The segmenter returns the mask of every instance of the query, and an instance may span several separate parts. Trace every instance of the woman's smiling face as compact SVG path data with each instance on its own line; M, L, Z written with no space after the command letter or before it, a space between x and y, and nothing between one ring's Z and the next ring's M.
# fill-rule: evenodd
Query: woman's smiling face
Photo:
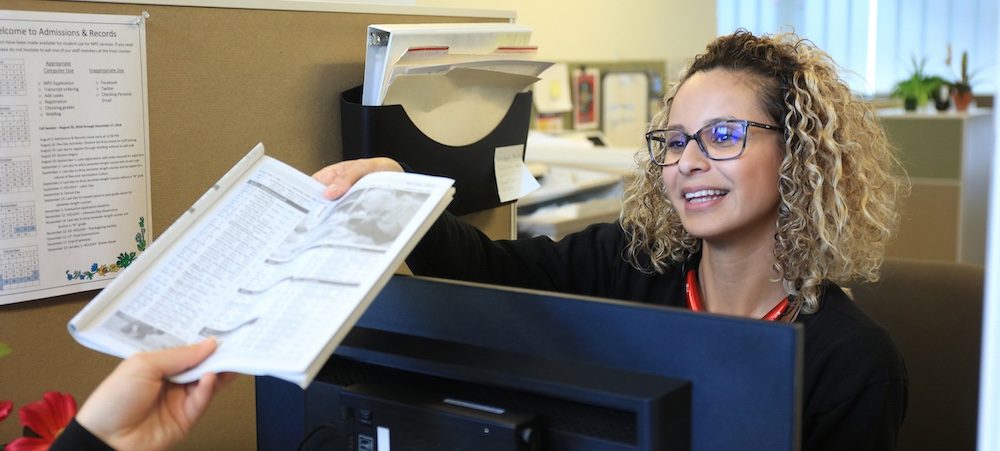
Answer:
M701 152L695 140L690 140L676 165L663 167L662 178L669 198L687 231L698 238L722 243L745 239L774 239L778 214L778 180L783 151L779 144L780 132L750 126L747 130L745 151L738 158L721 161L711 160ZM692 134L710 124L724 120L746 120L771 125L778 125L764 112L752 82L753 77L721 69L695 73L683 83L673 98L666 128Z

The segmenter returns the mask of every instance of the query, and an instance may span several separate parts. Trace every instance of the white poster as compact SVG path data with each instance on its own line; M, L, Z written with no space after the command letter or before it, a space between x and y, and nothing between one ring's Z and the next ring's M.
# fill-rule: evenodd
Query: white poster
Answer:
M144 250L147 243L151 212L148 161L148 126L144 21L141 17L103 15L0 11L0 305L101 288Z
M618 72L606 74L603 79L603 118L602 128L611 146L634 149L645 147L643 136L648 129L649 119L649 78L645 72Z

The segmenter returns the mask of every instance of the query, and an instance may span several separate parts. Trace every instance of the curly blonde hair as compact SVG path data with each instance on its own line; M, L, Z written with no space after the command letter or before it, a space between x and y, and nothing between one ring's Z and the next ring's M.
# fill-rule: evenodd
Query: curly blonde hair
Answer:
M804 314L816 312L824 280L842 283L857 278L876 282L886 245L899 223L898 204L909 188L906 175L871 106L856 97L838 75L838 67L827 54L792 33L756 36L745 30L713 40L704 53L696 57L668 94L664 109L652 120L651 128L663 128L668 121L672 99L678 88L695 73L718 69L727 70L749 77L765 112L785 130L778 139L785 152L777 182L780 196L774 251L775 266L787 293L802 297ZM663 273L670 265L682 262L700 250L701 241L687 232L664 192L661 167L655 164L645 151L636 156L639 164L624 191L621 225L630 239L624 257L640 271Z

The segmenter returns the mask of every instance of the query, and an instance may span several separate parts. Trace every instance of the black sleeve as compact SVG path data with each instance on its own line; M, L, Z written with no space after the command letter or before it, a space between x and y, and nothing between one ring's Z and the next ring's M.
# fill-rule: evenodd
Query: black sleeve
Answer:
M893 450L908 406L908 375L903 358L888 332L866 314L838 288L831 284L826 287L819 313L799 316L805 326L804 397L803 450Z
M802 450L894 450L898 433L901 427L907 403L907 388L904 381L896 380L869 385L855 397L837 405L834 409L810 419L814 424L806 425L805 441Z
M81 425L74 418L58 436L49 449L51 451L113 451L113 449L102 441Z
M557 242L545 237L494 241L477 229L446 212L435 223L406 260L410 270L419 275L570 293L616 297L612 295L622 274L631 270L621 255L624 248L624 235L617 223L595 224L582 231L570 235Z

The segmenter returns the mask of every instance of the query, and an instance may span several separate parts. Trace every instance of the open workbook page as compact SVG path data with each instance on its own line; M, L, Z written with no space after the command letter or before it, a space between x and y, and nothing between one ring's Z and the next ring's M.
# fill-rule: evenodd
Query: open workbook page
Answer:
M384 172L367 175L337 202L322 198L323 185L295 169L265 155L259 144L150 246L141 256L68 323L71 334L81 343L93 349L124 358L141 351L150 351L191 344L214 335L221 344L215 353L201 365L178 377L178 382L193 381L206 372L232 371L255 375L271 375L305 387L436 218L443 212L453 195L452 179L405 173Z

